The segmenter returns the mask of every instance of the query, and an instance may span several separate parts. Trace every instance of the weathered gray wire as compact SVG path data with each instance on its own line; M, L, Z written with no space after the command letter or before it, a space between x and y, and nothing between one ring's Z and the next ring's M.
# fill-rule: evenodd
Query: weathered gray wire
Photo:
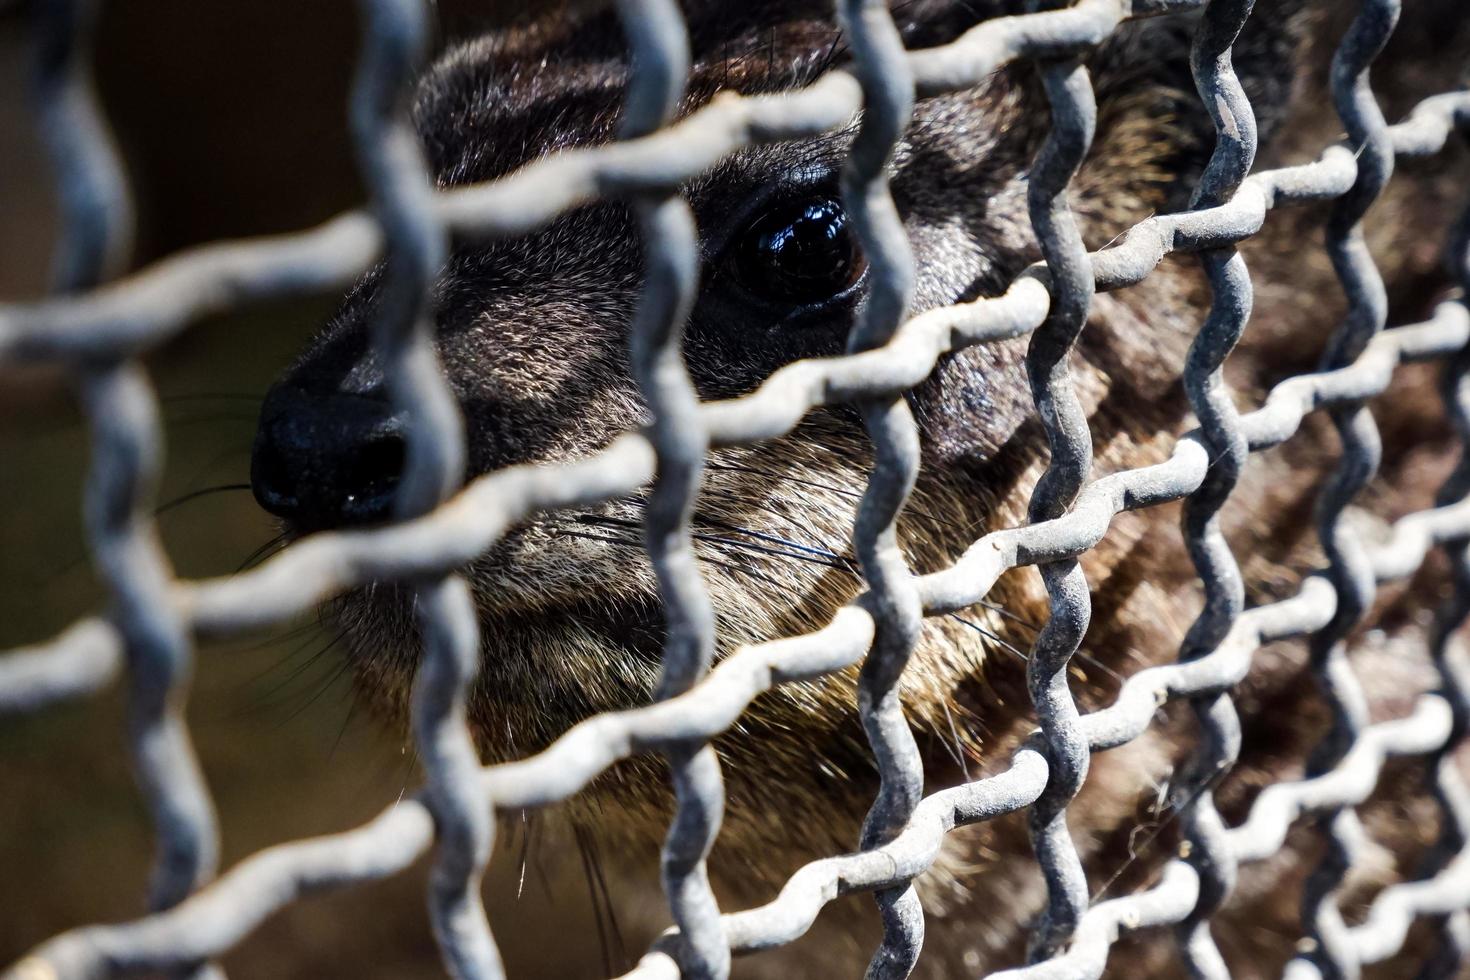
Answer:
M631 349L632 373L653 415L650 437L658 465L645 510L645 541L665 609L663 660L655 697L663 699L685 692L709 671L715 644L714 615L693 549L690 525L709 439L698 413L698 398L685 367L680 340L697 289L697 234L689 204L671 188L645 190L632 196L645 246L645 285L633 323ZM708 879L705 860L719 832L724 806L723 782L714 748L695 738L666 749L678 806L662 851L662 877L673 918L681 932L681 972L699 980L721 980L729 974L730 952L719 931L719 910ZM674 116L685 89L690 56L681 14L673 0L622 0L620 10L634 63L640 66L630 84L622 127L624 137L637 138L666 125Z
M1323 354L1322 367L1329 369L1349 364L1386 324L1387 294L1362 233L1362 217L1386 185L1393 168L1393 147L1369 83L1368 68L1387 42L1399 16L1399 0L1365 0L1333 60L1331 72L1333 98L1360 161L1354 186L1337 201L1327 223L1327 250L1349 303L1345 320ZM1317 529L1339 599L1335 618L1312 637L1309 645L1314 675L1332 712L1332 729L1307 762L1311 775L1338 762L1357 741L1367 723L1368 701L1347 658L1347 636L1370 608L1376 590L1362 545L1343 520L1343 513L1378 470L1382 445L1371 413L1361 401L1337 405L1330 414L1343 445L1342 459L1318 498ZM1327 835L1326 854L1307 880L1302 899L1302 918L1313 964L1332 978L1356 978L1335 894L1366 837L1354 811L1341 809L1324 815L1319 825Z
M558 154L490 184L434 193L401 107L424 34L419 0L363 0L366 40L353 102L354 136L374 207L295 236L198 248L108 286L97 283L126 236L128 205L81 67L87 5L45 3L37 106L58 166L66 228L60 282L75 293L34 304L0 305L0 361L45 360L80 368L97 458L89 494L94 550L119 601L108 617L81 621L53 641L0 656L0 713L34 709L99 689L127 670L135 716L134 743L162 849L155 913L131 924L82 928L50 940L5 975L93 976L152 969L189 971L226 951L268 915L304 893L393 875L435 845L429 908L448 969L461 977L501 973L478 893L495 813L549 804L571 796L614 762L643 751L669 755L679 807L664 850L664 880L677 927L640 961L638 975L725 976L731 954L794 941L832 897L855 890L878 891L886 932L869 974L905 976L920 953L924 923L912 888L952 828L1028 808L1049 898L1023 976L1097 976L1121 931L1173 924L1187 968L1202 976L1225 975L1207 923L1228 897L1235 865L1276 854L1295 820L1323 820L1336 849L1306 893L1306 918L1316 948L1292 963L1296 974L1346 976L1395 952L1415 916L1439 921L1442 947L1429 969L1453 967L1470 945L1470 804L1449 756L1470 725L1470 684L1450 637L1470 608L1470 462L1448 480L1435 509L1401 518L1386 544L1365 549L1339 517L1374 468L1376 435L1364 405L1407 360L1449 359L1446 399L1470 458L1469 310L1452 299L1423 324L1384 331L1378 275L1361 244L1360 220L1399 157L1437 153L1455 128L1470 128L1470 93L1437 95L1392 128L1376 113L1365 70L1393 24L1394 0L1370 0L1338 52L1334 89L1350 138L1309 165L1248 175L1255 146L1251 111L1228 60L1250 0L1213 0L1199 19L1192 65L1219 141L1188 212L1148 218L1107 250L1085 254L1064 203L1067 184L1090 139L1093 100L1077 61L1129 18L1196 10L1199 0L1082 0L1068 9L990 20L943 48L904 53L883 2L842 0L855 64L794 93L721 99L671 124L688 68L684 31L669 0L625 0L621 7L635 66L621 143ZM382 257L388 283L374 332L394 400L414 421L394 526L311 536L245 575L197 582L175 581L154 541L147 503L159 450L151 388L132 360L208 314L258 300L341 286ZM190 895L213 872L214 821L178 709L190 665L189 634L224 634L284 620L346 589L380 579L417 588L426 654L414 694L414 732L427 774L424 789L354 832L267 849ZM634 331L633 368L655 422L584 461L498 470L445 500L463 468L461 421L434 359L424 298L443 259L445 236L513 236L603 195L631 200L644 231L648 268ZM652 481L647 537L670 625L658 701L582 722L534 757L481 770L464 719L464 691L479 661L474 608L457 570L529 514L627 495ZM678 186L744 144L809 136L845 125L865 109L842 185L872 267L873 295L843 357L790 364L746 398L699 405L683 369L678 340L695 281L693 231ZM873 434L876 463L852 535L870 589L815 633L741 648L709 671L714 630L687 533L706 448L784 435L814 406L853 401ZM1002 295L905 318L913 269L884 175L915 96L966 88L1018 58L1038 61L1052 102L1053 130L1032 175L1031 212L1046 264L1027 271ZM858 852L808 864L764 907L720 916L703 865L719 826L723 789L708 739L731 726L760 691L861 663L860 708L883 779ZM1033 392L1053 453L1026 526L987 533L951 568L915 579L894 548L893 523L913 482L919 447L903 396L950 350L1032 334ZM894 692L923 616L954 612L981 601L1004 570L1040 564L1053 604L1029 677L1041 727L999 773L922 798L922 771ZM1091 445L1064 370L1093 292L1136 284L1172 251L1199 252L1215 298L1181 374L1200 423L1163 463L1087 482ZM1099 543L1116 514L1184 498L1184 534L1207 600L1175 663L1133 674L1110 707L1079 717L1064 669L1085 630L1088 596L1074 559ZM1202 739L1179 785L1188 855L1167 863L1154 887L1089 907L1065 812L1092 755L1140 737L1164 701L1190 700ZM1250 279L1233 245L1258 231L1273 207L1337 199L1328 241L1351 305L1320 371L1282 381L1258 410L1237 416L1219 370L1249 316ZM1343 469L1323 500L1320 525L1331 563L1290 599L1244 611L1239 574L1215 520L1249 454L1282 443L1315 411L1330 410L1345 435ZM1305 779L1265 789L1242 827L1225 829L1208 792L1233 759L1240 732L1228 695L1263 642L1307 635L1339 725ZM1432 640L1442 684L1404 718L1366 726L1341 642L1381 582L1411 575L1435 545L1448 548L1457 581ZM1389 755L1423 755L1445 827L1419 878L1384 890L1361 925L1346 928L1331 896L1352 858L1355 815ZM1470 215L1449 252L1456 277L1470 288Z
M902 711L898 683L922 628L922 612L912 576L898 546L896 520L915 482L919 464L919 439L911 411L901 392L889 392L857 402L875 451L874 465L853 524L853 549L869 587L876 634L859 675L858 708L881 777L877 796L865 819L859 844L868 849L892 838L909 819L923 792L923 768L917 745ZM907 314L914 286L913 254L888 186L888 167L913 113L914 90L903 47L885 0L842 0L837 8L855 60L864 99L862 120L841 178L842 194L872 272L870 293L849 336L847 350L852 353L879 348L891 339ZM916 963L924 937L924 914L913 885L908 883L876 894L885 934L866 971L870 980L907 977Z
M1072 505L1091 471L1092 444L1086 416L1071 381L1070 354L1085 324L1095 287L1091 263L1067 199L1068 186L1091 146L1096 120L1096 106L1087 70L1073 57L1044 63L1041 72L1051 113L1051 129L1030 174L1027 205L1051 281L1051 309L1031 338L1026 361L1032 397L1048 441L1051 461L1034 488L1027 514L1033 524L1057 518ZM1049 615L1034 643L1027 665L1027 687L1045 739L1049 775L1046 789L1029 814L1029 831L1047 885L1048 903L1027 947L1030 959L1049 956L1070 937L1087 903L1087 879L1066 824L1066 808L1084 781L1091 756L1078 727L1078 711L1068 684L1068 666L1087 632L1092 600L1080 563L1071 555L1040 564L1049 602Z
M1186 498L1182 510L1182 532L1192 560L1204 586L1204 605L1185 637L1179 657L1183 663L1206 655L1224 639L1245 608L1245 591L1240 569L1220 529L1219 514L1239 479L1249 452L1233 397L1223 378L1223 364L1243 333L1251 312L1253 287L1243 258L1232 245L1199 253L1212 293L1212 306L1187 355L1183 383L1211 458L1202 486ZM1173 804L1183 810L1182 824L1191 867L1199 879L1199 894L1191 912L1176 931L1181 956L1192 976L1221 980L1230 974L1210 932L1209 919L1226 901L1235 884L1236 864L1224 840L1225 826L1213 802L1213 785L1230 770L1241 748L1240 722L1228 691L1191 699L1201 736L1199 747L1171 788ZM1254 113L1233 68L1230 51L1252 10L1253 0L1213 0L1205 10L1191 50L1191 66L1200 98L1214 124L1216 145L1191 203L1194 208L1216 206L1233 195L1248 175L1254 161L1257 134Z
M106 363L75 364L75 379L90 423L92 451L84 504L93 558L112 595L115 621L130 669L129 738L138 779L158 830L158 849L150 891L150 908L168 908L214 874L219 856L215 812L178 706L189 682L191 656L187 625L166 598L172 572L158 541L153 516L155 486L163 458L156 398L140 366L129 359ZM55 264L55 288L61 295L93 289L126 260L132 236L132 210L125 179L90 87L90 43L97 7L91 0L58 0L36 6L37 50L34 90L43 134L55 167L62 221Z
M409 91L426 49L428 22L420 0L362 0L364 43L349 113L359 161L386 244L386 271L372 323L372 343L383 365L388 395L407 420L404 470L394 491L394 516L407 519L432 510L461 482L464 464L464 425L435 354L429 296L447 254L447 235L429 204L433 185L406 110ZM424 652L411 697L412 729L426 776L424 798L435 820L437 854L429 880L428 903L434 933L450 975L458 977L493 977L503 972L483 907L480 888L495 829L490 804L474 778L479 758L466 722L466 692L479 668L478 620L466 582L448 570L413 581Z

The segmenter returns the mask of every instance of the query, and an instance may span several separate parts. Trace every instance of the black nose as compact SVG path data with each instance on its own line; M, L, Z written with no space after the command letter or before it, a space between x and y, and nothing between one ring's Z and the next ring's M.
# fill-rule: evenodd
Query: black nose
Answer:
M404 464L404 421L385 400L368 395L310 392L289 384L278 384L269 391L264 403L252 455L251 480L254 497L264 509L287 520L298 532L381 522L390 516L393 496Z

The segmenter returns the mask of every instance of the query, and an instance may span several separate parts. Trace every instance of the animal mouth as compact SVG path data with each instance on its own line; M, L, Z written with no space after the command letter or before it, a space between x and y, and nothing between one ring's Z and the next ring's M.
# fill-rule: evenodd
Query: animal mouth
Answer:
M464 570L475 598L481 637L481 669L470 704L470 721L486 756L500 758L546 744L575 723L594 714L648 703L656 686L664 638L664 613L645 547L640 500L624 501L592 510L550 515L517 527ZM851 556L760 528L748 527L700 513L691 521L691 536L717 605L722 652L802 622L820 619L862 587ZM422 654L412 588L381 582L344 594L323 609L324 617L342 636L361 693L399 723L405 720L414 674Z
M582 590L541 596L535 604L495 602L495 593L471 576L479 623L482 663L469 700L469 725L485 762L508 761L542 749L579 721L602 712L625 709L648 703L656 682L663 639L662 612L656 596ZM323 609L323 616L341 636L359 698L396 728L406 729L414 679L423 651L412 588L379 583L342 595ZM534 583L527 583L522 592L534 592Z

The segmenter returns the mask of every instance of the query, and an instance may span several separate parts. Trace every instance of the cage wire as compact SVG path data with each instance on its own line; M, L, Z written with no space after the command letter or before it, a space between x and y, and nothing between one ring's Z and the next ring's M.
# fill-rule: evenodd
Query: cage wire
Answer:
M49 363L70 369L92 428L92 462L84 499L90 547L112 605L47 642L0 655L0 713L32 712L125 680L131 710L127 738L158 841L148 915L132 923L81 927L45 942L4 973L6 980L99 977L146 970L220 977L213 960L303 893L360 884L399 872L432 849L428 907L445 966L457 977L498 977L503 971L479 893L496 814L567 799L620 759L656 751L668 759L678 806L664 850L663 876L674 923L627 975L725 977L732 955L793 942L837 895L873 891L885 929L869 975L905 977L919 957L925 921L913 887L952 829L1024 809L1048 898L1016 977L1097 977L1120 934L1168 928L1185 969L1204 978L1229 975L1209 929L1242 865L1278 854L1292 825L1305 821L1329 844L1306 889L1303 938L1288 977L1347 977L1398 952L1414 919L1432 920L1439 940L1426 974L1450 975L1470 956L1470 799L1451 757L1470 724L1470 680L1451 639L1470 607L1470 451L1442 487L1435 508L1401 518L1379 544L1362 541L1342 516L1378 465L1378 439L1367 401L1408 361L1444 361L1444 403L1470 450L1470 217L1460 223L1448 257L1461 291L1421 323L1387 329L1384 287L1363 240L1362 220L1401 158L1433 155L1470 122L1470 91L1432 96L1396 125L1385 124L1369 83L1369 67L1395 27L1399 0L1365 0L1335 55L1332 95L1348 137L1307 165L1253 172L1252 110L1229 59L1252 0L1092 0L984 22L943 47L905 51L883 0L837 0L853 61L800 90L750 97L727 94L676 120L690 54L675 0L620 0L633 67L619 141L556 153L490 183L436 192L405 114L405 97L427 44L423 0L360 0L366 29L349 113L371 207L289 236L208 244L110 281L129 251L131 202L88 76L94 0L36 0L36 111L60 190L62 229L54 297L0 305L0 364ZM373 328L395 404L413 420L394 524L308 536L249 572L202 581L174 578L151 517L161 453L157 399L139 357L211 314L266 300L343 288L386 254L392 314ZM181 713L195 639L279 624L347 589L384 579L413 584L425 647L411 709L424 786L359 829L272 847L217 875L217 820ZM633 368L653 421L582 460L491 471L462 488L462 424L433 356L427 296L451 235L466 242L522 234L599 197L630 202L646 243L646 276L635 318ZM535 756L482 768L465 722L465 694L478 662L477 618L460 569L528 515L624 496L652 484L647 528L670 627L653 704L586 719ZM697 269L694 231L680 185L746 144L806 138L847 125L863 112L842 185L873 272L873 296L841 356L784 366L749 396L700 404L686 375L653 370L677 348ZM867 590L816 632L742 647L711 668L714 622L696 572L687 517L706 449L777 438L818 405L858 406L878 458L853 533ZM908 317L910 250L887 190L886 166L917 97L964 89L1018 60L1035 62L1050 102L1051 128L1032 174L1027 205L1045 259L1000 294ZM862 663L860 703L882 780L859 851L803 866L765 906L721 912L705 875L724 797L711 743L763 690ZM1053 454L1022 526L988 532L947 570L916 577L889 544L918 459L916 432L903 398L948 351L1028 335L1033 393ZM1195 12L1196 85L1217 142L1187 211L1148 217L1107 248L1088 254L1068 209L1067 186L1089 147L1096 110L1083 58L1129 19ZM1038 565L1052 613L1028 660L1037 729L998 773L927 795L895 690L922 619L977 604L1005 570ZM1179 439L1167 461L1090 480L1090 433L1065 367L1094 293L1137 284L1172 252L1196 253L1213 296L1180 374L1200 427ZM1182 533L1206 600L1174 663L1134 672L1109 707L1080 715L1066 681L1090 608L1079 556L1103 541L1114 515L1183 499ZM1179 788L1184 844L1146 890L1092 904L1065 818L1093 755L1137 739L1167 701L1189 702L1199 737ZM1257 409L1239 414L1220 370L1250 316L1251 277L1235 245L1259 231L1273 209L1331 200L1325 239L1350 307L1319 369L1282 380ZM1327 412L1342 439L1341 461L1320 494L1318 529L1328 563L1288 598L1246 609L1241 573L1217 522L1249 455L1284 443L1315 412ZM1242 733L1230 694L1263 644L1301 636L1334 724L1301 779L1264 788L1241 826L1226 827L1210 792L1235 759ZM1410 576L1436 547L1448 556L1454 580L1428 647L1440 681L1402 717L1369 725L1346 641L1382 583ZM1345 923L1335 895L1366 841L1355 807L1369 796L1386 759L1421 755L1444 828L1420 877L1383 889L1359 925Z

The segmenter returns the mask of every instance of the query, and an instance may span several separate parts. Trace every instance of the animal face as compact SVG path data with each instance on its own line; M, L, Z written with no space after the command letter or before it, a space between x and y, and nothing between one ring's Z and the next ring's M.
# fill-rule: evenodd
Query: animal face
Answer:
M648 419L628 366L629 324L643 273L639 237L626 207L607 202L569 213L531 236L456 250L435 290L437 350L466 418L470 473L586 455ZM581 716L645 701L656 673L661 629L653 578L640 549L642 500L635 498L577 512L545 516L520 527L472 569L486 639L477 716L487 753L516 754L545 743ZM686 188L699 227L704 276L683 343L689 370L703 399L748 393L784 363L839 353L868 289L867 267L838 191L838 175L856 126L814 140L744 150ZM838 408L812 417L794 436L757 449L723 451L712 456L694 526L720 616L722 647L817 625L860 588L846 540L872 453L855 413ZM441 186L487 181L548 152L610 140L620 111L627 69L601 18L475 41L448 54L426 75L413 108L429 164ZM256 497L296 534L386 518L403 456L403 421L392 412L368 337L380 276L370 274L268 398L253 464ZM924 104L895 165L894 190L915 244L920 308L999 291L1035 255L1024 218L1024 168L1040 132L1026 112L1028 80L1000 77L980 92ZM985 521L984 492L957 477L956 467L985 465L1025 414L1019 345L979 353L915 396L915 407L930 418L935 473L920 486L905 533L911 560L929 568L951 558ZM843 39L825 12L789 10L732 18L728 11L693 12L697 54L686 112L728 87L747 93L801 86L844 61ZM377 586L334 606L375 699L397 711L417 654L411 617L401 593ZM958 654L971 674L984 656L979 633ZM960 403L979 424L946 425ZM933 17L909 24L909 34L945 28ZM551 52L569 52L555 72L544 67Z
M437 353L466 418L469 474L588 456L649 417L629 369L630 324L642 281L642 247L627 207L610 201L572 211L525 237L456 247L433 292ZM487 761L537 751L582 718L647 702L658 674L663 627L655 582L641 546L644 498L531 517L468 568L481 626L482 662L469 720ZM822 137L740 150L682 188L698 221L702 281L683 336L683 356L701 399L739 397L794 360L838 355L867 299L871 276L837 188L856 122ZM709 454L691 530L717 616L719 650L819 628L863 586L847 542L874 454L856 412L841 405L812 413L786 438ZM915 255L913 313L999 293L1039 255L1025 208L1029 172L1050 121L1034 67L1002 70L971 91L920 101L891 166L891 189ZM562 14L453 49L426 74L413 107L429 167L442 187L492 180L544 155L613 139L628 73L615 20ZM403 460L404 420L391 409L369 335L382 273L368 274L266 400L252 468L257 498L295 534L386 520ZM779 880L805 857L851 848L876 780L855 707L855 675L849 673L764 694L716 746L726 761L726 825L716 852ZM920 428L923 468L897 531L907 561L919 573L943 569L986 530L1025 522L1024 502L1046 462L1046 439L1028 394L1024 340L978 346L947 357L907 399ZM1187 17L1134 21L1087 59L1100 112L1092 153L1072 184L1072 204L1088 248L1100 249L1151 212L1186 208L1214 136L1193 92ZM1036 576L1007 574L978 609L928 621L899 687L933 788L1009 752L1030 727L1024 661L1047 606ZM1122 293L1098 296L1070 362L1101 473L1158 463L1190 420L1179 371L1210 300L1193 260L1183 257ZM1110 699L1124 670L1174 657L1198 604L1171 508L1119 516L1101 545L1083 557L1095 613L1071 685L1084 710ZM1322 110L1326 58L1345 20L1339 6L1301 1L1260 5L1233 54L1256 115L1260 167L1312 158L1339 135ZM747 94L799 87L845 64L844 42L823 5L798 3L687 4L694 57L686 114L727 88ZM1335 326L1337 288L1327 261L1302 254L1301 242L1322 216L1274 216L1243 249L1252 267L1291 261L1290 289L1259 289L1250 333L1230 362L1231 385L1252 397L1286 372L1306 370ZM1237 496L1254 501L1233 542L1255 591L1318 562L1306 518L1325 455L1312 435L1293 456L1253 465ZM344 596L325 611L343 631L362 695L388 717L402 721L419 652L410 591L386 582ZM1139 779L1167 784L1173 760L1167 738L1154 733L1092 763L1078 848L1133 867ZM572 820L647 846L663 833L669 808L659 762L638 758L609 773L570 806ZM1314 741L1295 668L1285 661L1240 695L1250 725L1237 775L1279 762L1280 747ZM1034 876L1014 886L1029 851L1023 828L1001 820L966 839L952 864L979 870L973 900L1036 910L1042 899ZM935 2L898 5L895 15L909 48L940 44L1011 5ZM1421 250L1397 246L1403 227L1417 244L1446 210L1429 193L1414 207L1399 202L1380 260L1391 281L1428 283ZM951 951L968 971L1025 931L1020 912L977 932L970 921Z
M643 274L640 242L626 206L606 202L572 211L526 237L456 248L433 292L437 352L466 419L469 473L584 456L649 419L628 368L629 325ZM643 499L639 497L529 519L469 568L483 636L482 670L471 700L471 722L487 759L513 758L542 747L584 716L647 702L657 675L663 629L655 582L641 548ZM699 226L703 277L683 343L690 374L702 399L740 396L793 360L837 355L867 298L869 275L837 187L855 123L821 138L743 149L684 188ZM711 454L692 527L719 622L719 649L818 628L862 587L847 541L873 454L856 412L839 406L814 413L787 438ZM1040 82L1025 68L1000 72L972 91L921 101L892 166L892 190L915 253L915 312L1001 292L1038 254L1024 207L1028 170L1048 125ZM472 42L445 55L425 76L413 107L429 168L443 187L490 180L549 153L612 139L628 73L613 20L564 16ZM403 461L403 419L392 411L368 336L382 274L368 275L266 400L252 465L256 497L295 534L385 520ZM921 428L924 468L899 528L900 542L915 571L937 571L988 528L1022 521L1025 492L1045 461L1045 438L1033 417L1023 365L1024 340L979 347L948 358L908 399ZM730 839L847 847L871 794L872 766L856 715L851 674L766 695L719 746L730 763ZM1075 186L1087 241L1096 248L1152 210L1182 206L1208 148L1205 114L1181 112L1189 87L1187 24L1135 23L1093 58L1100 117L1094 155ZM977 757L1026 726L1020 660L1046 610L1036 580L1015 575L1002 582L986 609L929 622L901 686L914 725ZM1133 293L1130 303L1099 302L1078 361L1078 384L1105 462L1122 466L1153 460L1188 409L1172 381L1200 309L1190 286L1165 272ZM727 88L746 93L796 88L844 64L844 41L825 8L801 4L695 5L688 10L695 55L685 113ZM387 716L402 719L419 651L409 591L386 582L345 596L326 610L344 633L361 692ZM1295 52L1291 4L1262 11L1236 56L1267 138L1287 104ZM1003 6L932 3L902 9L901 26L910 47L945 42ZM641 772L602 785L652 838L664 808L663 782ZM1119 605L1114 645L1088 656L1103 671L1142 637ZM1177 649L1174 617L1153 612L1160 654ZM770 810L820 817L772 828Z

